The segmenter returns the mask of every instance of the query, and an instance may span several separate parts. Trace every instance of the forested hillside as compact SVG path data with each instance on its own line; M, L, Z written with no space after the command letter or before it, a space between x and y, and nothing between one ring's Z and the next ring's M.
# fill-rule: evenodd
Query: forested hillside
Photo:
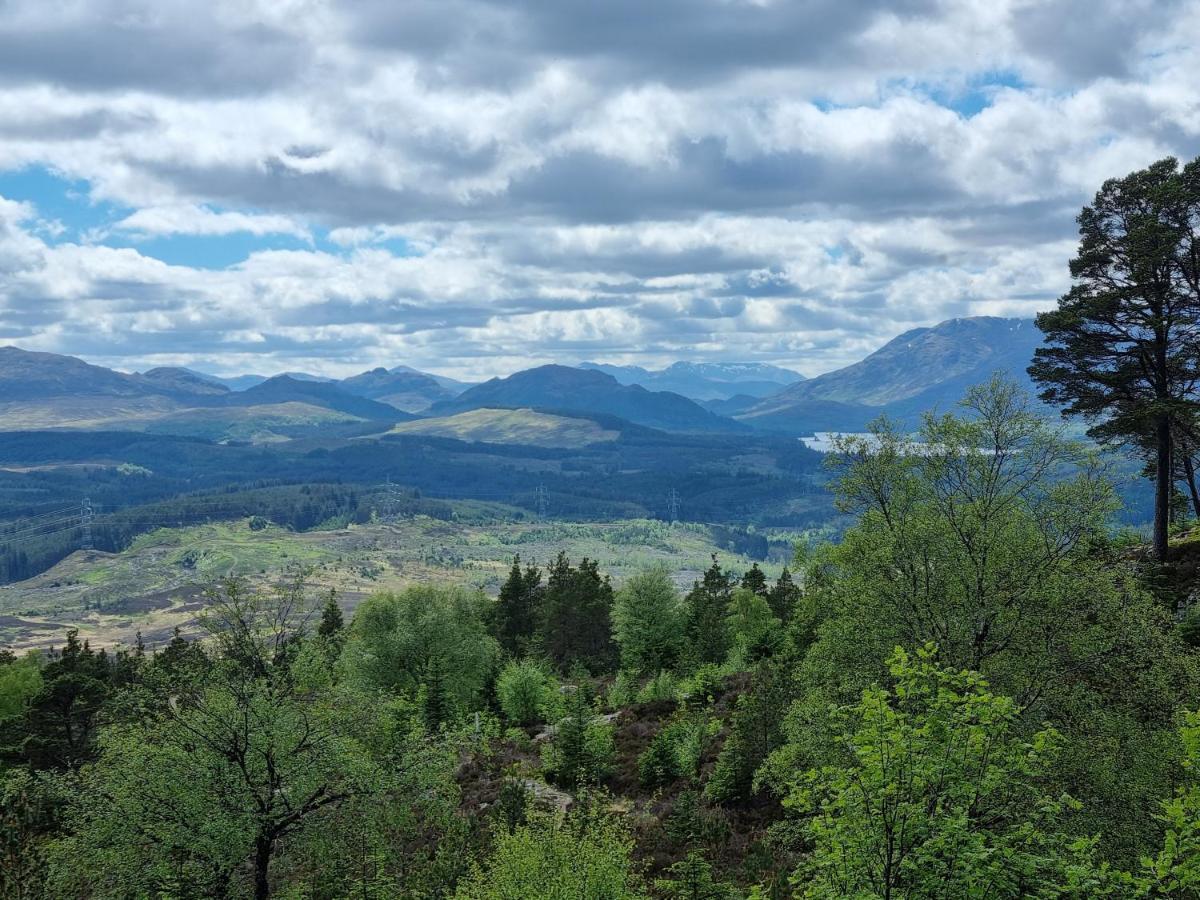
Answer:
M1165 564L1154 563L1139 543L1111 536L1114 491L1096 457L1044 421L1015 386L999 381L974 390L959 414L929 419L916 437L879 427L869 438L844 438L833 463L837 498L854 522L838 543L798 547L790 567L769 578L757 565L734 577L719 556L682 592L660 563L616 585L591 558L514 558L496 597L437 582L367 597L347 619L336 591L314 589L301 568L272 588L231 580L212 585L200 616L201 638L99 651L73 636L53 652L0 661L0 752L3 764L1 896L19 897L334 897L587 898L882 897L1189 897L1198 890L1200 799L1195 704L1200 675L1190 598L1196 587L1190 535L1181 531Z

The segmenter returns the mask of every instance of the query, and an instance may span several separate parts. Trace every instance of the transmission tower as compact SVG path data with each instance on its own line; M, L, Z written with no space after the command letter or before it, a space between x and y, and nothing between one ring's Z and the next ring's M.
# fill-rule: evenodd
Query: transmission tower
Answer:
M680 508L680 498L676 489L672 488L667 497L667 503L668 519L671 523L678 521Z
M81 517L81 526L82 530L81 541L81 549L86 550L93 550L93 544L92 526L93 520L93 508L89 497L85 497L82 502Z
M548 515L549 499L547 490L544 483L540 483L537 487L535 494L535 500L538 517L544 519Z

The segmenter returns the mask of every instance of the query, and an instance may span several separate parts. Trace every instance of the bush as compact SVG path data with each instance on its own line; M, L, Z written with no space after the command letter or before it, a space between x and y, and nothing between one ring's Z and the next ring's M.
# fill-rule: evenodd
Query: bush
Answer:
M724 812L706 805L699 792L690 789L679 794L672 810L664 823L664 830L674 843L682 845L702 844L711 847L719 847L728 841L732 831Z
M638 760L639 780L647 787L661 786L680 777L696 777L705 748L720 726L719 721L710 722L702 715L684 715L675 719L661 730Z
M639 900L644 896L631 858L633 842L620 819L604 810L599 803L592 802L564 818L546 814L531 816L529 822L510 833L498 832L492 853L483 865L475 865L469 875L461 881L454 896L460 900L505 900L516 897L535 896L597 900Z
M607 692L605 700L609 709L614 712L635 702L637 693L634 674L622 669L617 675Z
M501 710L509 720L521 726L527 726L546 721L555 712L559 702L558 682L543 668L536 663L528 660L509 662L500 673L496 685L496 694Z
M725 674L721 667L711 663L702 665L689 677L680 684L679 689L682 696L694 704L710 704L722 690Z
M638 691L636 700L640 703L649 703L659 701L677 701L680 695L678 679L670 672L665 670L660 672Z

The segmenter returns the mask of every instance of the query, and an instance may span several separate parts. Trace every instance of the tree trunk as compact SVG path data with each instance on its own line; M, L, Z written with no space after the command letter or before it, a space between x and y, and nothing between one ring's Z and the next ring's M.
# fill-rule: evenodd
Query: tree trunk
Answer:
M1172 482L1172 461L1171 457L1172 441L1171 422L1169 416L1163 415L1158 418L1156 440L1157 446L1155 512L1153 539L1155 556L1160 562L1164 562L1167 556L1168 536Z
M1197 489L1194 466L1192 457L1190 447L1184 447L1182 451L1184 470L1192 501L1194 514L1197 519L1200 519L1200 493Z
M260 834L256 841L254 869L255 881L255 900L268 900L270 895L269 870L273 848L273 840L266 835Z

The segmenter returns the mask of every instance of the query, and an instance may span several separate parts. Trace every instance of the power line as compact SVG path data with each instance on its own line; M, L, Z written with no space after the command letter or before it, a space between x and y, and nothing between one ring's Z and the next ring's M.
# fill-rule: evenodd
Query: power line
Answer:
M29 533L33 533L45 528L55 526L62 523L77 523L80 517L77 513L54 520L44 522L31 526L27 526L17 530L9 532L0 532L0 538L19 537Z
M535 500L538 517L543 519L547 516L549 505L549 499L547 490L543 482L536 487Z
M92 527L93 519L93 508L89 497L84 497L83 502L81 516L82 533L81 540L81 549L86 550L90 550L94 549L93 542Z
M672 487L667 497L668 521L673 522L678 521L680 508L680 498L676 489Z

